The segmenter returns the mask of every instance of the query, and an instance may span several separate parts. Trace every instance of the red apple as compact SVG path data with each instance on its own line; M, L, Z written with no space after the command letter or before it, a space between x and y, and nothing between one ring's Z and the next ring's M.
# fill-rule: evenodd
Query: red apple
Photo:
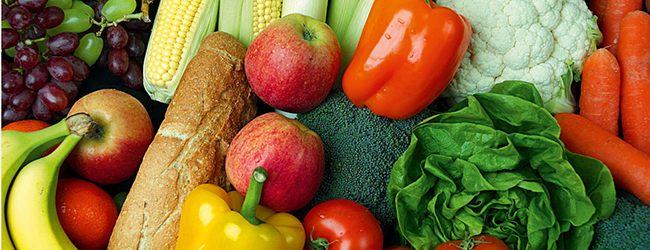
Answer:
M119 183L133 176L137 171L144 155L154 137L154 129L147 111L143 105L134 97L127 93L112 89L101 89L88 94L77 100L70 109L69 114L74 114L80 112L88 113L98 125L100 132L92 138L83 138L73 150L66 160L72 169L82 177L93 182L106 185Z
M244 59L246 75L253 90L260 99L272 107L284 111L295 113L302 113L313 109L323 101L331 89L339 69L341 58L340 46L334 32L326 23L302 14L294 13L278 19L265 28L252 42L248 49Z
M317 134L298 121L274 112L270 112L258 116L241 129L231 143L227 152L225 165L227 177L238 192L245 196L253 170L257 167L262 166L267 170L268 176L263 187L260 203L276 211L283 212L295 211L305 206L314 196L321 182L324 171L324 147L320 138Z

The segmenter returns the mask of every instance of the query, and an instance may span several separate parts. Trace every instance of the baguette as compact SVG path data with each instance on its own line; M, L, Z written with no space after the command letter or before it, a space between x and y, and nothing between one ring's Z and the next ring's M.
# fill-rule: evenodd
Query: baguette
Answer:
M159 129L147 150L130 191L126 199L110 238L108 249L173 249L177 241L181 211L185 198L194 187L204 183L214 183L229 190L230 186L225 173L225 154L230 143L238 131L256 115L256 98L247 81L243 66L243 61L246 49L234 36L223 32L213 32L204 39L195 57L190 61L172 98Z

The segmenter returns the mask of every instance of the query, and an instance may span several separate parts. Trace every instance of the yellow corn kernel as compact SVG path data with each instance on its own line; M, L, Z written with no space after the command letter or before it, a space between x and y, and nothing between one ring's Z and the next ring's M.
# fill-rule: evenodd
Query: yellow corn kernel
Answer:
M159 5L147 50L143 67L143 84L147 92L154 100L169 103L188 62L196 53L203 38L215 30L219 0L161 0Z
M281 18L282 8L282 0L256 0L253 4L253 37L257 36L261 31L271 23L277 19Z

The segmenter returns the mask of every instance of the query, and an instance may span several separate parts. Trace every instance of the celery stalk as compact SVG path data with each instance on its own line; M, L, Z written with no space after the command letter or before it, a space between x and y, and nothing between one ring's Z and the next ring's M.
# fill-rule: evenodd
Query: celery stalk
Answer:
M328 24L332 29L336 35L337 39L341 41L347 29L353 14L354 14L356 7L360 0L331 0L329 4L328 11L327 19L326 20Z
M342 38L339 39L341 50L341 62L337 78L333 86L334 89L341 89L342 79L344 73L351 61L358 44L361 34L366 22L368 15L375 0L359 0L354 12L350 19L349 24Z
M327 17L328 9L328 0L313 0L309 1L303 0L284 0L282 8L282 17L294 13L299 13L314 18L323 22L325 22Z

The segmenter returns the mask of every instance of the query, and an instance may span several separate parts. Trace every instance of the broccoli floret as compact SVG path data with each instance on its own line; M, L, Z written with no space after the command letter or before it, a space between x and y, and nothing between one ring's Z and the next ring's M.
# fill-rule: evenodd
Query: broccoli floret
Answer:
M368 108L358 108L349 101L343 91L337 90L332 90L328 97L316 108L309 112L297 115L296 119L317 133L322 139L325 150L325 170L322 182L313 200L304 208L295 214L299 218L315 205L328 200L342 198L353 200L367 207L380 222L385 233L395 228L396 218L393 214L390 207L387 194L387 188L392 167L398 158L402 155L409 145L413 127L426 118L430 117L432 113L427 109L412 117L400 120L395 120L373 114Z
M611 217L598 222L594 226L594 237L589 250L611 250L618 249L633 250L650 249L650 207L642 202L632 194L623 190L617 189L617 199L614 212Z

